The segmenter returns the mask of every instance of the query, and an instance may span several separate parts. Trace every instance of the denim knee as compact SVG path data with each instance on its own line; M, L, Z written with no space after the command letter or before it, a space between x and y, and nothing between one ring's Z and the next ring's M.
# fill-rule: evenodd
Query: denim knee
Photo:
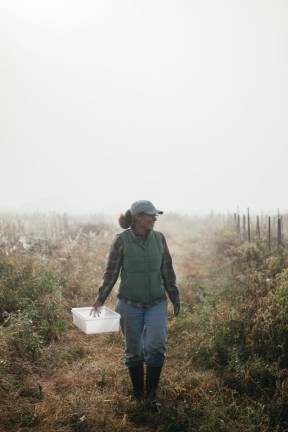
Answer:
M144 352L144 359L145 363L151 365L149 366L157 367L161 367L164 363L166 355L165 352L161 351L153 350L148 350Z

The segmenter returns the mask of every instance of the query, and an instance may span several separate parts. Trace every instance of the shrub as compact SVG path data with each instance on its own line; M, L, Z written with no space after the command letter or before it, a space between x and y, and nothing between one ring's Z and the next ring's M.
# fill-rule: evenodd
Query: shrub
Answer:
M37 361L41 354L41 348L44 342L42 336L39 335L33 325L33 323L27 314L23 313L19 313L12 316L10 324L8 329L9 344L13 354L20 358L27 359L33 361Z
M288 367L288 269L286 269L277 275L276 280L276 286L274 290L270 291L261 303L256 315L253 327L251 332L251 336L255 351L269 361L278 361L281 367Z
M12 264L5 262L0 262L0 311L4 311L11 312L16 311L19 305L19 297L18 288L20 280L20 276L16 269Z

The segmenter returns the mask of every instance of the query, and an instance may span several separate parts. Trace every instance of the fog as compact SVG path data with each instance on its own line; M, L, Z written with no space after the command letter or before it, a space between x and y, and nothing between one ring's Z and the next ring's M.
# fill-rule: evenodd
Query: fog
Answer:
M64 211L72 213L98 212L112 213L126 210L136 199L148 199L165 212L200 213L250 208L254 211L287 211L288 113L288 7L286 1L186 0L139 1L93 0L0 0L0 55L1 61L0 140L1 160L0 183L0 211Z

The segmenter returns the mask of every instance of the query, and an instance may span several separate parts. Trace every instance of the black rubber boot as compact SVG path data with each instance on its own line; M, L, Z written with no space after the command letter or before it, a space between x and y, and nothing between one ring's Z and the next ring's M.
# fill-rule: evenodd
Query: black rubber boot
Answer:
M146 395L147 399L151 399L149 400L155 399L156 395L156 391L158 386L161 373L162 367L155 367L148 365L147 364L146 373Z
M129 373L133 387L133 394L135 398L136 399L140 401L140 400L144 399L144 370L143 363L140 364L136 366L132 367L128 367Z
M147 365L146 372L146 401L148 408L155 412L160 412L161 410L161 403L158 402L156 398L156 391L158 386L161 373L162 367L153 367L149 365Z

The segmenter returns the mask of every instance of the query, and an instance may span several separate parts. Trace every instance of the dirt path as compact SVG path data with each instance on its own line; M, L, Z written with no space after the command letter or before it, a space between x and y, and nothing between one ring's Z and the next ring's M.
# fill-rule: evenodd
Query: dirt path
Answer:
M66 333L61 342L61 352L66 353L66 357L61 366L43 373L40 377L34 377L34 381L41 386L42 399L35 404L35 411L40 422L32 430L43 431L72 431L79 430L88 431L92 430L87 422L89 418L89 424L102 422L109 411L109 405L113 405L125 378L125 370L123 362L123 351L121 338L119 334L109 334L87 335L73 328Z
M23 428L18 430L41 432L85 432L100 431L123 432L128 431L135 432L161 431L161 417L149 413L131 401L130 394L130 382L124 362L124 342L121 333L115 333L92 335L86 335L74 327L65 333L61 341L54 344L55 356L55 368L43 372L41 376L33 377L34 385L40 386L41 392L40 400L31 400L38 420L27 429ZM201 278L207 275L208 262L206 258L197 253L197 245L193 246L190 241L184 244L171 238L170 242L174 265L178 280L182 281L186 278ZM175 385L174 378L176 360L168 351L167 361L161 379L162 387L167 403L163 415L173 422L173 411L175 404L173 397ZM106 304L114 308L115 297ZM62 360L56 359L59 354Z

